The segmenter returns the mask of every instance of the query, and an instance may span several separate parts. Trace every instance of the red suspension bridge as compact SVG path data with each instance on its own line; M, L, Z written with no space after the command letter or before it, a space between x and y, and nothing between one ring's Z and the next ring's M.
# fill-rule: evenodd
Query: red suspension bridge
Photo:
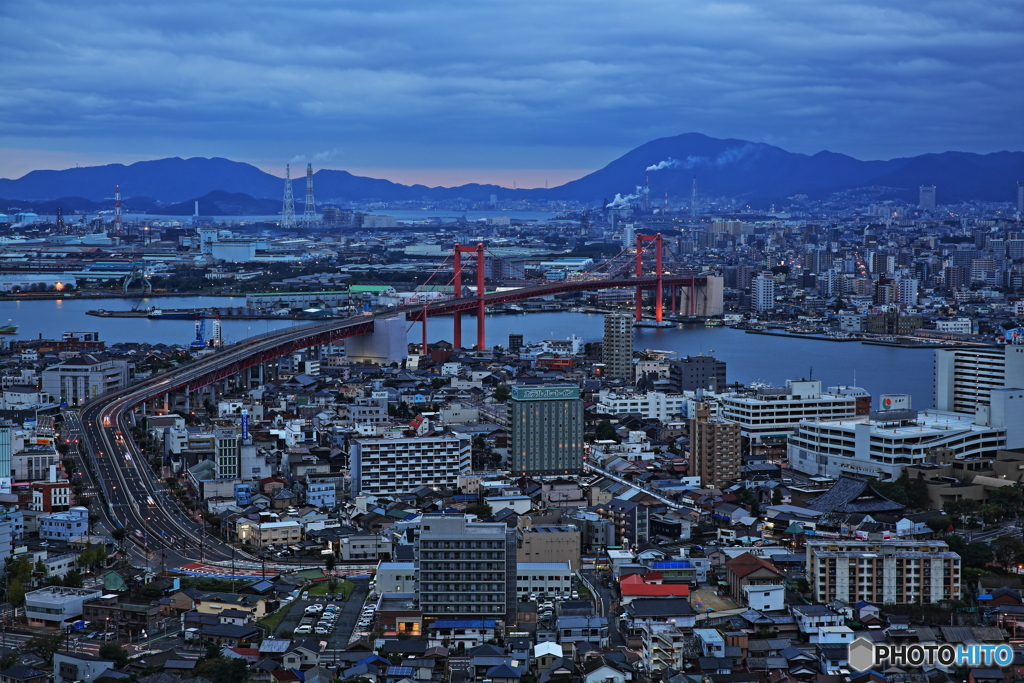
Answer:
M461 314L475 311L477 324L477 349L486 348L485 313L487 307L566 293L616 288L635 288L635 321L642 321L644 291L654 291L654 318L662 323L665 313L664 305L666 290L670 297L670 312L684 314L677 307L677 302L687 301L689 317L696 315L698 297L707 295L708 280L706 276L698 276L685 266L675 273L665 272L663 239L660 233L656 235L638 235L636 239L635 256L628 256L629 250L625 248L613 257L587 270L558 281L532 281L520 270L486 248L482 242L474 246L455 245L452 253L416 291L426 292L432 280L452 258L454 274L448 284L452 286L455 298L447 301L427 301L425 296L420 308L406 311L406 320L422 322L422 349L428 346L427 320L430 316L449 315L454 316L453 347L462 348ZM503 291L486 292L486 254L523 275L526 285ZM476 283L475 296L465 297L462 282L464 268L463 253L475 256ZM654 256L654 265L646 273L644 255L650 246ZM416 303L419 297L412 297L410 304Z

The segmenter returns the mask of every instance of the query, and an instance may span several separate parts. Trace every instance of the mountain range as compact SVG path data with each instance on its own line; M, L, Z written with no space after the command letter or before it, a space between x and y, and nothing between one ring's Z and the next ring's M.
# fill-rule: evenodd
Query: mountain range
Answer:
M1024 152L971 153L948 152L882 161L862 161L846 155L824 151L813 155L793 153L772 145L689 133L647 142L586 176L551 189L511 189L494 185L469 184L456 187L409 186L332 169L320 169L313 174L317 203L374 201L441 201L462 199L471 202L487 202L493 194L500 200L574 200L589 203L639 195L647 182L653 206L665 197L689 199L694 178L701 197L734 197L756 206L800 193L818 198L837 191L868 187L888 187L893 195L914 201L919 185L936 185L939 204L969 200L1013 201L1016 181L1024 179ZM17 179L0 179L0 202L8 206L21 202L51 214L56 207L89 211L112 206L114 186L119 184L127 210L174 215L189 215L197 199L204 215L266 215L280 212L284 180L246 163L220 158L169 158L130 164L33 171ZM305 195L305 177L293 178L293 193L300 208Z

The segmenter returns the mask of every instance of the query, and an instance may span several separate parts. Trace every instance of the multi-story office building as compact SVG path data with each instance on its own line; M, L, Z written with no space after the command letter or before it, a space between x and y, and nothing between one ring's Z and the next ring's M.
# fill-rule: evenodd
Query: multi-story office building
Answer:
M935 404L937 409L974 415L979 407L990 404L990 390L1006 388L1024 388L1024 344L1010 344L997 348L962 348L937 350L935 358Z
M957 459L970 459L992 454L998 449L1007 447L1008 433L1021 440L1024 429L1024 390L1008 390L997 396L998 409L991 418L980 421L976 418L945 411L884 410L841 420L809 420L801 422L788 441L789 464L795 470L814 476L839 476L845 474L863 478L897 479L905 466L921 465L929 461L931 450L939 448L950 448Z
M690 474L701 478L701 486L705 488L724 488L728 483L740 479L740 469L742 463L740 425L712 415L707 403L697 403L694 416L690 419Z
M416 565L420 604L425 620L458 618L503 620L510 624L515 619L517 577L516 532L502 523L471 523L465 515L426 514L421 518L420 532L416 547Z
M938 603L943 600L958 600L961 592L961 557L941 541L903 541L899 540L869 541L826 540L806 543L807 563L807 577L811 581L816 603L827 604L836 599L850 605L862 600L878 604Z
M577 473L582 470L583 442L583 405L578 386L520 386L512 386L511 405L511 440L509 452L513 476L550 476Z
M471 442L469 437L455 433L428 437L354 439L350 446L351 494L392 495L411 492L423 486L441 490L452 490L458 486L458 476L471 470Z
M127 361L110 359L87 354L82 354L46 368L41 374L43 392L53 397L57 402L65 402L73 406L81 405L108 392L126 387L130 377L130 369Z
M919 208L924 209L936 209L936 188L934 185L930 186L922 185L919 189Z
M633 321L632 316L625 314L607 314L604 319L604 333L602 346L605 377L624 379L628 381L633 381Z
M850 418L856 414L857 398L851 395L837 395L823 394L819 380L787 380L785 387L759 388L754 396L736 395L722 395L718 397L720 416L740 425L741 434L745 442L752 444L782 444L802 420Z
M751 307L754 312L762 312L774 309L775 305L775 287L776 283L773 275L769 272L763 272L751 280Z
M695 391L699 389L710 390L716 393L723 390L726 384L726 363L709 355L700 354L695 356L689 356L668 361L669 369L669 378L673 388L676 392Z

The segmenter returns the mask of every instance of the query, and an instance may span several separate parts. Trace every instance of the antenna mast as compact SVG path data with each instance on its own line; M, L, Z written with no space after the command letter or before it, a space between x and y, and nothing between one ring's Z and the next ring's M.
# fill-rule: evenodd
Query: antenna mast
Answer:
M313 185L313 173L311 163L307 164L306 181L306 197L303 217L302 218L302 227L307 228L316 228L319 224L319 217L316 212Z
M286 164L286 173L281 225L282 228L295 228L294 202L292 185L290 177L290 164Z

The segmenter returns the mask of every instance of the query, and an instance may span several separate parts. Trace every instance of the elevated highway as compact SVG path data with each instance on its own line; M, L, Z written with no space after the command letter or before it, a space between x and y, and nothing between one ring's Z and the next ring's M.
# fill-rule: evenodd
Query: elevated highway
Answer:
M625 287L641 289L663 286L693 286L699 278L670 276L560 282L418 306L410 306L346 319L300 325L248 338L181 367L90 402L80 412L80 427L106 500L105 515L113 526L127 528L133 541L149 551L164 551L184 559L222 561L231 559L256 560L206 532L202 526L176 508L164 483L156 477L131 435L134 408L172 392L192 391L225 379L259 364L299 350L373 332L375 320L404 314L408 320L423 320L427 317L471 310L483 311L486 306L569 292Z

